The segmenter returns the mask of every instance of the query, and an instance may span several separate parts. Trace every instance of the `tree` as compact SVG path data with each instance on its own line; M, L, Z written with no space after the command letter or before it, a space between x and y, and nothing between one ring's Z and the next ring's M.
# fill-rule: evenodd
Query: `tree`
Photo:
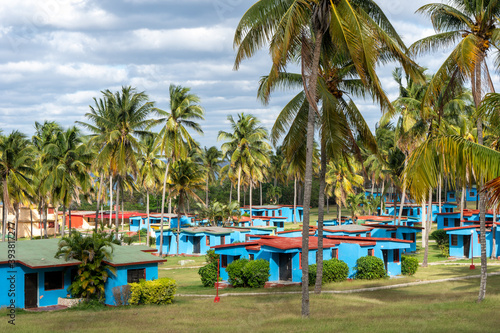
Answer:
M170 198L177 197L178 201L177 212L178 217L177 220L177 255L179 255L179 237L181 221L181 210L186 214L185 207L185 203L190 197L202 203L204 201L196 195L195 190L204 190L205 174L201 166L195 163L191 159L187 158L185 159L181 159L173 163L171 171L169 175L168 182L170 194L169 195Z
M9 190L13 187L26 189L31 192L31 186L28 177L33 171L33 160L32 149L25 135L18 131L14 131L6 136L0 137L0 173L2 189L3 206L2 229L2 241L5 241L7 230L7 223L8 211L12 209L12 201L9 195Z
M189 129L193 130L199 134L203 133L201 126L195 121L204 119L204 109L199 105L200 100L197 95L190 93L190 88L180 86L170 85L169 90L169 111L157 110L161 117L154 123L163 125L159 135L162 141L161 147L167 161L163 184L160 231L161 235L160 240L160 257L163 253L163 226L166 185L170 164L178 160L187 156L188 151L194 147L195 143L188 131ZM171 206L169 203L169 214L171 210Z
M158 185L161 181L161 178L165 163L160 159L161 153L161 146L158 135L154 134L151 134L144 137L141 141L142 150L139 153L138 160L139 178L142 188L146 189L147 226L147 238L146 243L148 247L150 244L150 210L149 199L150 193L155 191L158 187Z
M223 157L223 153L217 149L217 147L213 146L208 149L205 147L202 153L202 157L203 165L205 168L207 173L206 178L206 194L205 205L208 206L209 200L209 183L213 183L219 176L219 172L221 168L220 166Z
M351 193L347 195L346 201L347 205L351 213L352 222L356 225L357 216L361 210L361 205L366 205L367 201L366 200L365 194L363 193L355 194Z

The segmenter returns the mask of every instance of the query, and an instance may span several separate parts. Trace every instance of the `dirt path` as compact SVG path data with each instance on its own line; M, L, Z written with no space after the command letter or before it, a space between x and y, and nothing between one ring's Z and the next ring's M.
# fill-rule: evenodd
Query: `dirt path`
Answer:
M476 275L473 275L461 277L449 278L442 279L421 281L376 287L366 288L362 288L346 290L325 290L321 293L328 294L346 294L364 292L392 289L408 287L419 285L438 283L463 280L480 278L480 274ZM244 293L223 293L219 294L219 297L236 296L249 296L270 295L293 294L301 294L301 291L291 291L287 292L286 291L282 292L266 292ZM213 297L216 295L190 294L176 294L176 296L181 297L197 297L202 298ZM492 273L488 273L488 276L499 276L500 272L494 272ZM310 290L310 294L314 293Z

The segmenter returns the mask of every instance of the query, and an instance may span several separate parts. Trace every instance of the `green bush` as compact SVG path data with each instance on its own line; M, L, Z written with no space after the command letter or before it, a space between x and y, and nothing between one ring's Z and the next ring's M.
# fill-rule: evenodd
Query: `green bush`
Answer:
M248 261L247 259L238 259L240 260L235 260L229 264L227 265L226 270L227 273L229 278L228 279L229 283L234 287L242 287L246 286L246 282L244 278L243 271L244 268Z
M435 240L438 247L440 249L441 255L448 257L449 255L449 236L447 235L445 230L441 229L432 232L429 236L430 239Z
M336 282L341 282L347 280L348 275L349 271L349 268L347 264L341 260L334 258L323 262L323 283Z
M248 261L246 265L243 268L243 276L247 286L251 288L259 288L263 287L268 280L270 276L270 266L268 261L263 259L257 259L259 260Z
M129 301L130 305L147 304L155 304L159 305L172 303L177 287L175 280L167 278L163 278L149 281L142 280L137 283L131 283L130 285L131 295Z
M408 256L402 256L401 271L403 275L413 275L417 272L418 266L418 259L414 257Z
M206 261L209 265L211 263L216 263L216 265L219 258L220 258L219 254L216 254L214 250L215 249L211 249L207 251L205 257L206 257Z
M368 279L366 280L378 279L386 277L385 267L384 266L384 262L380 258L373 256L365 256L358 259L356 263L357 265L357 269L356 278L361 279Z
M201 267L198 271L199 276L200 274L201 281L204 287L213 287L215 286L215 282L217 282L217 262L213 262Z
M322 283L337 282L345 281L347 279L349 271L348 265L344 262L335 258L328 260L323 261L323 270ZM316 280L317 272L317 264L309 265L309 285L314 285Z

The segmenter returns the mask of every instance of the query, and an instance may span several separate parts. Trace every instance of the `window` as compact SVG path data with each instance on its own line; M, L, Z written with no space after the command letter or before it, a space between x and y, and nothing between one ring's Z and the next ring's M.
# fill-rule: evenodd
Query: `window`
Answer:
M444 227L448 227L448 218L444 218L444 225L443 223Z
M372 249L368 249L368 256L374 256L374 250Z
M131 269L127 270L127 283L136 283L140 281L138 280L144 279L146 278L145 271L145 269Z
M412 233L408 235L410 236L409 240L411 240L413 242L417 241L416 240L416 234Z
M221 267L223 268L227 267L227 255L221 255Z
M207 235L206 238L206 245L209 246L210 246L210 236Z
M299 269L302 269L302 254L300 251L299 256Z
M455 199L455 193L450 193L449 196L450 199Z
M478 243L481 243L480 234L478 234Z
M280 209L279 213L279 216L282 216L282 211Z
M332 258L334 258L338 259L338 250L337 248L333 248L332 251Z
M44 289L46 290L50 290L63 289L64 285L64 276L63 271L55 271L51 272L45 272L44 277Z
M246 234L245 237L245 241L248 242L249 240L249 236L251 235Z
M460 227L460 218L455 218L454 221L454 226L456 227Z
M225 236L221 236L221 245L225 244Z
M472 197L476 196L476 194L473 190L472 192L471 190L470 195Z
M391 238L396 238L396 232L392 232L391 234Z
M398 262L400 261L399 256L399 249L395 249L394 251L393 249L393 260L394 262Z
M457 246L458 244L458 236L456 235L451 235L451 245L453 246Z
M254 254L249 254L249 259L250 261L254 260Z

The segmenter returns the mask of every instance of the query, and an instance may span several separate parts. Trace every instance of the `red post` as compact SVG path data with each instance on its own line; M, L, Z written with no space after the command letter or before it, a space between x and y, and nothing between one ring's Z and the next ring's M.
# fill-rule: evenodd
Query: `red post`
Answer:
M214 300L214 303L219 303L220 301L220 297L218 295L219 284L220 268L220 261L221 260L217 259L217 274L216 291L216 296Z
M471 270L475 269L475 265L473 263L473 253L474 255L473 251L474 247L473 248L474 238L473 236L474 234L473 230L471 230L471 248L472 246L471 253L472 251L471 256L471 261L470 270Z

